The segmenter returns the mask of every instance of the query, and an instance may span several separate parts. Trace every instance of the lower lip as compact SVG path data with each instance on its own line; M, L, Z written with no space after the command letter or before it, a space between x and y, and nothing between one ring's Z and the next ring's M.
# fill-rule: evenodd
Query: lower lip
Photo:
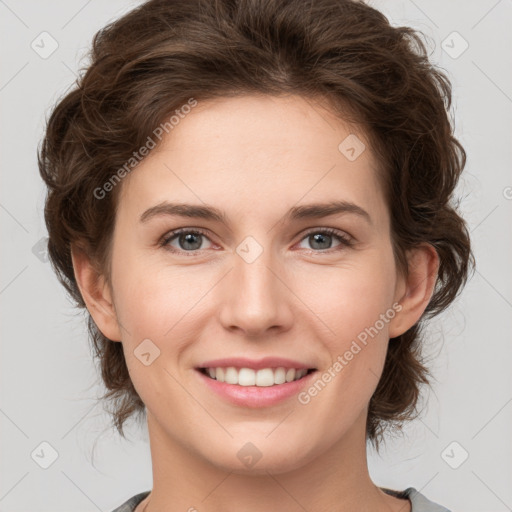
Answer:
M273 406L297 394L304 387L310 383L311 379L318 371L313 371L302 378L298 380L277 385L263 387L255 386L241 386L218 381L209 377L198 370L196 371L202 380L209 388L222 397L232 403L238 406L254 408Z

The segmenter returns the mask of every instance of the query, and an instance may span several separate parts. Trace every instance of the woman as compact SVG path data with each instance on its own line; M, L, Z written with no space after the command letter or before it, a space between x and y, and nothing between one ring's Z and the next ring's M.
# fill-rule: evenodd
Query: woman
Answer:
M203 511L446 511L411 487L401 491L376 487L367 471L366 442L378 445L387 429L414 417L421 384L428 383L428 370L421 362L421 328L427 319L444 310L461 291L473 261L466 224L452 205L452 195L465 163L465 151L453 135L447 114L452 98L448 79L430 64L420 37L409 27L392 27L380 12L360 2L345 0L197 0L190 2L149 0L96 34L90 64L75 89L60 100L49 119L38 163L49 190L45 212L49 236L49 254L59 278L79 306L88 308L90 332L118 431L133 414L147 418L153 469L153 489L134 495L114 512Z

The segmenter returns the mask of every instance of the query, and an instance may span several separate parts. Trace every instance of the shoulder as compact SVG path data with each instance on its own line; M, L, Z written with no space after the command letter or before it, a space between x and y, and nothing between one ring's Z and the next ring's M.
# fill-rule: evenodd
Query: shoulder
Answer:
M409 487L404 491L399 493L386 489L386 492L401 497L410 499L412 505L411 512L450 512L448 509L438 504L431 501L413 487ZM135 508L151 491L146 491L133 496L113 511L111 512L133 512Z
M448 509L438 504L433 502L428 499L422 494L412 487L408 487L404 492L404 495L410 500L412 504L412 508L411 512L450 512Z
M151 491L146 491L133 496L113 511L111 512L133 512L135 508Z
M411 503L411 512L451 512L448 509L436 503L431 501L413 487L409 487L404 491L398 491L385 488L380 488L385 492L400 499L408 499Z

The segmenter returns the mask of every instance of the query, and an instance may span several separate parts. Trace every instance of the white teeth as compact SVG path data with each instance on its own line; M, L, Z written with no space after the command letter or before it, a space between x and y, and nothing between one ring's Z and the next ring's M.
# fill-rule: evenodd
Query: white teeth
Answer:
M290 382L294 380L296 371L295 369L291 368L286 371L286 382Z
M286 373L284 368L277 368L274 373L274 380L275 384L283 384L286 380L285 375L286 377Z
M308 370L302 369L297 370L293 368L286 369L282 367L276 368L266 368L258 370L254 370L250 368L219 367L217 368L207 368L206 373L212 378L218 381L243 386L254 386L265 387L282 384L286 382L297 380L305 376Z
M301 375L296 375L296 379L301 378L307 374L308 370L309 369L302 369L297 372Z
M229 384L237 384L238 382L238 373L235 367L227 367L225 371L225 382Z
M238 381L237 383L242 386L252 386L256 385L256 374L254 370L246 368L241 368L238 373Z
M264 369L257 370L256 377L256 385L264 387L274 385L275 383L274 373L272 369L268 368Z

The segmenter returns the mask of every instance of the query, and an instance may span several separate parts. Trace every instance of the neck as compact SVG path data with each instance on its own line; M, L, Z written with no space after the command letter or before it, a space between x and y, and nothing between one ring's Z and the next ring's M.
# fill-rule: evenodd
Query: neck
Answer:
M365 434L366 416L362 416L352 430L321 454L291 454L297 463L287 465L286 469L264 466L264 457L250 469L243 471L240 466L230 467L217 466L202 455L183 445L162 428L148 410L148 424L153 470L153 488L151 493L138 508L137 512L154 512L159 510L201 512L259 512L263 510L279 510L283 512L307 511L314 512L327 511L346 512L357 510L387 511L394 510L409 512L403 501L386 494L373 484L368 473Z

